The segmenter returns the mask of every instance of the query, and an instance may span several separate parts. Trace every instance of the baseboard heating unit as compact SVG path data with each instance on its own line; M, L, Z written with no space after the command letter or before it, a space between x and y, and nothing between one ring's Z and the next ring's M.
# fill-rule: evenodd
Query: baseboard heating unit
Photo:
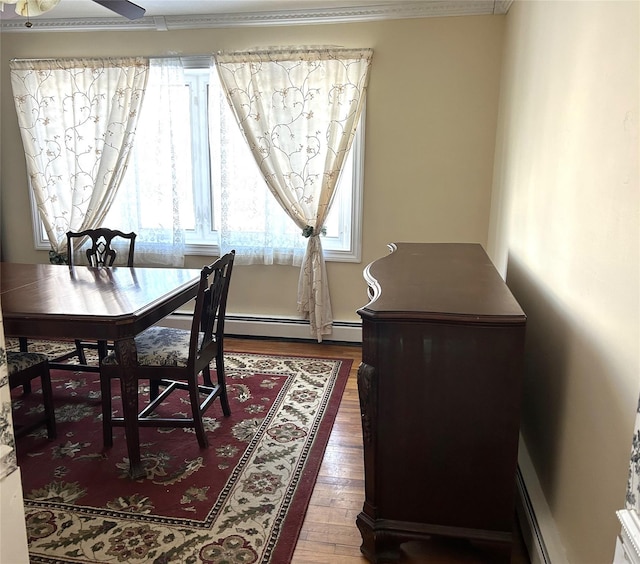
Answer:
M262 337L290 339L316 340L311 334L308 320L281 317L251 316L232 314L227 314L225 320L225 332L226 336L251 337ZM325 337L323 341L330 342L340 342L361 344L362 340L361 321L334 321L332 334ZM164 320L162 324L168 326L189 329L191 322L191 317L189 313L176 312Z

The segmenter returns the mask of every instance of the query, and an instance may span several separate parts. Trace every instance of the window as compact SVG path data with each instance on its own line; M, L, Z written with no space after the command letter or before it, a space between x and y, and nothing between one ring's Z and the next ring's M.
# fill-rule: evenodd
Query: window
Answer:
M303 253L307 240L301 235L300 230L286 215L269 191L228 106L214 73L210 73L207 61L194 59L185 61L184 84L174 87L171 117L167 113L159 96L145 94L133 151L123 183L104 224L122 226L122 217L135 214L139 237L144 239L146 228L150 234L158 223L169 225L173 218L159 216L154 206L149 204L131 205L131 191L141 192L143 185L147 195L138 197L139 203L166 197L161 191L173 190L179 192L179 223L185 230L185 253L196 255L220 255L220 225L223 220L236 231L275 231ZM337 261L360 262L361 220L364 150L364 128L361 120L352 148L343 168L322 239L325 259ZM145 140L161 134L158 123L164 120L172 120L171 129L180 139L180 156L172 160L171 183L159 177L162 173L152 164L154 160L148 152L153 146ZM255 206L259 199L270 209L269 226L265 219L246 221L247 210ZM43 250L50 247L44 232L41 236ZM149 186L155 186L156 194L149 196Z
M186 244L188 252L201 255L204 248L217 253L218 232L223 206L226 214L225 220L239 229L243 228L244 212L253 205L253 199L257 193L267 200L273 214L278 216L279 224L292 239L302 239L301 244L305 246L306 240L300 237L300 230L285 214L268 190L224 97L219 82L210 83L209 68L186 68L185 74L190 100L190 119L192 136L193 182L194 212L182 224L187 230ZM363 147L362 125L360 126L349 157L342 171L331 212L325 224L326 232L322 240L326 258L331 260L360 261L360 253ZM235 206L221 205L221 195L227 190L233 190ZM242 186L244 190L237 190L236 186Z

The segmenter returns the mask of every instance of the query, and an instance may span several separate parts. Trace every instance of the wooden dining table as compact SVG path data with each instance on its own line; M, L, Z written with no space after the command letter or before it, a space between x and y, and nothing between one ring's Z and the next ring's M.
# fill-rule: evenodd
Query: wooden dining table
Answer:
M136 363L135 336L173 312L196 295L200 276L199 269L120 267L95 267L42 264L27 264L0 262L0 300L6 336L44 339L113 341L121 372L122 403L131 478L138 479L146 475L141 463L138 421L138 384L131 371L126 369Z

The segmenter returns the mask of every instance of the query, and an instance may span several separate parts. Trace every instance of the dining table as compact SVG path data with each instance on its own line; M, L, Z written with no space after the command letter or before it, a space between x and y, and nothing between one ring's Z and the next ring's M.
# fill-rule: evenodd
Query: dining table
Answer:
M200 279L200 269L154 267L98 267L0 262L0 302L6 336L73 341L77 339L113 342L120 369L123 417L129 462L129 474L132 479L140 479L146 475L140 459L140 444L138 422L138 384L130 368L137 363L135 336L160 321L195 297Z

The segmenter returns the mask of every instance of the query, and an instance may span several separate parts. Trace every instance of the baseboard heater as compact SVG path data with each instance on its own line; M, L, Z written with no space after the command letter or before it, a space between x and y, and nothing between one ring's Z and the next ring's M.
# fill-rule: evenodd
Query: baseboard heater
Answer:
M552 564L534 509L523 477L521 468L518 467L516 476L517 492L516 511L529 556L532 564Z
M226 336L245 337L260 337L318 341L310 334L309 322L306 320L281 317L251 316L236 314L227 314L225 321L225 332ZM362 344L362 330L360 321L334 321L332 334L322 340L327 343L338 342ZM191 313L177 311L163 320L162 324L168 326L189 329L191 322Z

